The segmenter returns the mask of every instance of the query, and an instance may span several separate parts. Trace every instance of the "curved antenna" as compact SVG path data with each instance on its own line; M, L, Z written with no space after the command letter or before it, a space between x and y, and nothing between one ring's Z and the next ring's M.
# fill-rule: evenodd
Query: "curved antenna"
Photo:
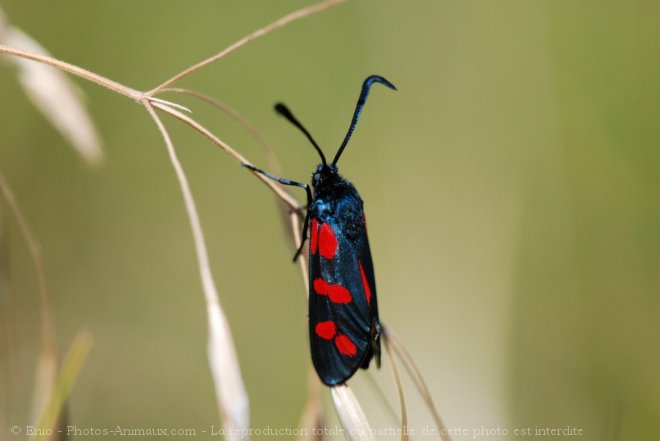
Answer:
M331 165L335 166L352 135L364 106L372 84L376 83L380 83L393 90L398 90L395 86L383 77L376 75L371 75L365 79L354 113L351 123L343 141L336 154Z
M324 166L328 166L327 165L326 159L321 149L311 135L293 115L289 109L282 103L277 103L274 108L276 112L283 116L291 123L303 132L312 144L319 154L321 159Z

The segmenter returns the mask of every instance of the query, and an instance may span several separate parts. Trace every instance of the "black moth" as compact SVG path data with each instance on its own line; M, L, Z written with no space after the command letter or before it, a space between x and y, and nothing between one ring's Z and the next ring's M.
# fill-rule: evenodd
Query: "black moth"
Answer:
M307 211L304 224L301 244L294 257L294 262L302 250L310 229L309 254L309 333L313 364L322 382L329 386L345 383L359 368L367 369L373 356L380 366L380 326L373 266L368 239L362 200L354 185L339 175L336 164L352 135L372 85L377 82L395 90L395 86L383 77L372 74L364 81L349 129L331 164L327 163L323 152L309 133L284 105L279 102L274 109L303 132L320 155L321 161L312 176L313 196L310 185L277 177L269 173L246 164L245 166L282 184L304 188L307 193Z

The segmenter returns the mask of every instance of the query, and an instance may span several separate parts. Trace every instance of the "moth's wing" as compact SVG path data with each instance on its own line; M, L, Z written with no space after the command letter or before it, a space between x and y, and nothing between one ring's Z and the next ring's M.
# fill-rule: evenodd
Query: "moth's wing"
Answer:
M370 253L366 256L368 263L362 262L364 249L369 249L365 233L363 241L355 239L354 231L348 237L344 222L337 222L337 218L325 217L324 222L318 221L318 229L330 227L337 243L336 252L332 258L323 257L320 251L322 239L318 238L318 249L310 254L309 330L312 359L317 372L324 384L333 385L342 383L352 376L359 367L367 364L372 354L372 332L374 297L375 291L370 288L372 297L368 303L364 281L373 276ZM350 295L350 302L341 302L333 301L333 296L316 288L332 285L344 287ZM334 322L336 332L331 339L320 335L317 329L318 323ZM324 282L318 285L315 279L320 279ZM361 277L363 272L370 275L365 278Z

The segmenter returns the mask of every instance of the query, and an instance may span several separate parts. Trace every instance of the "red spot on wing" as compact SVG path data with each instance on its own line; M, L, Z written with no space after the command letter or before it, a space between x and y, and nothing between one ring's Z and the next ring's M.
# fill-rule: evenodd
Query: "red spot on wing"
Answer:
M343 334L339 334L335 339L335 345L341 354L351 357L354 357L357 353L357 348L355 344L351 340L349 337Z
M335 256L337 250L338 242L335 234L331 226L327 223L323 223L320 229L318 241L319 251L322 256L328 259L333 259Z
M348 303L352 301L352 297L350 291L346 288L342 286L334 284L336 285L328 285L328 295L330 299L333 303Z
M336 332L336 324L332 321L323 321L325 322L320 322L316 324L315 329L315 333L320 337L327 340L331 340L335 336Z
M362 282L367 302L370 306L370 302L372 294L361 262L359 260L359 266L361 277Z
M314 217L312 220L311 231L310 246L311 250L311 254L316 254L318 241L318 222Z
M313 286L314 284L314 290L318 295L330 297L330 301L334 303L350 303L353 298L350 291L346 288L340 285L332 285L324 280L319 278L320 279L314 279Z
M329 286L327 282L320 278L318 278L313 281L313 287L317 294L322 295L328 295L328 290Z
M352 300L352 296L350 292L347 288L337 284L328 284L324 279L318 278L313 280L313 285L315 292L319 295L327 295L333 303L350 303Z

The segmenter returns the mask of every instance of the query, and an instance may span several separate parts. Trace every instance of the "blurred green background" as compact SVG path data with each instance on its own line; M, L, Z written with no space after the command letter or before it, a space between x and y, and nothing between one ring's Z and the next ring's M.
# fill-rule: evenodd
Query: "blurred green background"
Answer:
M295 23L249 45L177 84L215 96L240 110L262 130L278 154L287 177L305 181L319 159L301 135L271 111L274 101L285 100L331 156L345 133L362 79L373 72L389 78L400 90L374 89L358 129L340 164L342 173L355 183L366 202L382 320L397 331L425 374L447 426L470 430L509 429L511 434L487 439L515 439L513 428L578 427L586 440L656 439L660 430L660 12L659 1L549 1L403 2L357 0ZM3 63L0 74L0 169L12 185L44 249L62 352L81 327L91 331L95 346L75 386L69 408L70 423L82 427L218 427L216 404L206 358L206 316L189 227L176 181L159 132L140 106L90 83L75 80L88 95L89 109L104 140L106 160L101 168L91 170L26 99L11 68ZM195 193L222 302L230 321L250 399L253 427L296 426L303 408L309 358L303 288L270 191L197 133L164 115ZM241 2L82 1L50 2L3 0L0 4L11 21L43 44L55 56L138 89L146 89L309 1ZM1 306L13 317L3 345L12 344L11 358L3 361L4 424L28 424L38 339L38 298L31 261L15 224L2 203L4 260L10 279ZM195 110L193 116L258 165L267 165L258 146L232 119L191 99L172 97ZM363 372L351 381L374 427L397 424ZM420 430L432 421L416 393L408 393L412 425ZM398 406L387 360L385 369L372 373L396 410Z

